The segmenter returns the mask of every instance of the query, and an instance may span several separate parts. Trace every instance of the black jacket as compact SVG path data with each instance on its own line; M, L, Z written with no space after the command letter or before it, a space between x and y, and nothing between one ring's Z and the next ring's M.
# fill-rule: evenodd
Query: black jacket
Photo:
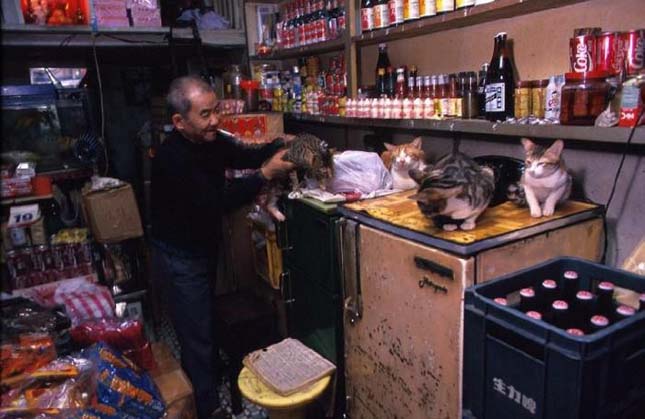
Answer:
M205 254L216 248L221 235L222 214L252 201L266 181L259 171L250 176L229 181L225 180L225 169L256 169L283 146L283 140L278 140L263 146L254 146L248 145L220 132L216 140L210 143L197 144L185 139L178 131L174 131L157 150L152 166L151 200L152 206L152 234L153 238L187 252L198 254Z

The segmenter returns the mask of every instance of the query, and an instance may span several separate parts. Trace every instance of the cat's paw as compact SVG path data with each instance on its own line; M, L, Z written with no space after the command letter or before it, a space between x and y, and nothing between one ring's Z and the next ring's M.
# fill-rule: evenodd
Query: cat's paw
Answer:
M303 194L302 192L298 190L299 191L293 191L288 194L288 198L291 199L298 199L303 198Z
M461 230L467 230L465 231L473 230L476 226L475 222L473 221L466 221L462 223L460 227Z
M530 212L531 217L536 218L538 218L542 216L542 212L540 208L536 208L538 209L531 209Z
M458 229L458 226L455 224L444 224L442 228L446 231L454 231Z
M545 207L542 211L542 215L545 216L551 216L553 215L555 210L554 207Z

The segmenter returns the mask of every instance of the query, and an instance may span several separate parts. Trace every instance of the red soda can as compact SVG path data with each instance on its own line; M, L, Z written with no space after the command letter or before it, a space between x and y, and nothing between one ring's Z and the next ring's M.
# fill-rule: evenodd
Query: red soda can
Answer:
M592 71L595 69L596 55L596 44L595 37L588 35L581 36L578 36L570 39L570 51L571 71L580 73Z
M596 37L596 70L607 71L613 74L619 73L621 69L624 56L619 45L619 32L604 32Z
M645 67L645 29L641 29L639 30L633 30L626 32L620 33L620 41L622 53L624 54L625 64L628 76L636 74Z

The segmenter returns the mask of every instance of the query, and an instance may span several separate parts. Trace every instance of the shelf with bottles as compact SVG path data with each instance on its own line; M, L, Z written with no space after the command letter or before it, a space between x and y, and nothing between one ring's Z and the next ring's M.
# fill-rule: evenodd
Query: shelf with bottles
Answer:
M631 129L618 127L610 128L603 128L587 126L539 125L523 125L496 123L480 119L391 119L344 117L332 115L319 115L288 113L285 116L285 121L352 127L364 129L375 128L394 129L400 131L419 131L474 134L479 135L484 139L495 136L540 138L551 139L565 139L585 142L615 144L624 144L630 135ZM637 145L645 145L645 127L636 127L631 143Z
M361 33L351 39L358 45L369 45L389 41L414 37L430 33L465 27L506 18L524 15L540 11L583 2L588 0L488 0L481 1L471 0L451 0L447 1L435 0L413 2L415 12L405 14L403 7L405 0L362 0L361 5ZM387 18L383 19L376 19L372 17L371 22L377 22L378 26L370 28L369 10L364 11L366 3L373 7L378 4L382 8L384 4L388 11ZM391 10L402 10L395 15ZM409 15L409 20L404 19ZM372 16L376 16L372 10ZM399 23L390 24L395 21Z
M296 58L308 55L316 55L341 51L345 48L345 40L341 38L342 39L335 39L314 44L296 47L288 49L275 49L271 54L263 55L256 55L249 58L252 60L262 61L265 60L282 60Z

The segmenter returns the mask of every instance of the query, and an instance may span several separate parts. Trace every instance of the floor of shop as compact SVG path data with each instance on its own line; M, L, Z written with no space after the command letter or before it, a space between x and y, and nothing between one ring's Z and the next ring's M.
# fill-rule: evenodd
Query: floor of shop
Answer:
M227 378L227 374L223 374L224 378L218 388L221 404L235 419L265 419L269 417L266 410L261 407L251 403L243 399L243 412L237 415L233 415L232 411L230 389L231 384ZM156 332L157 339L167 344L177 359L179 359L180 351L179 343L171 323L166 316L163 315ZM229 361L225 354L221 352L221 357L224 364L224 368L230 368Z

